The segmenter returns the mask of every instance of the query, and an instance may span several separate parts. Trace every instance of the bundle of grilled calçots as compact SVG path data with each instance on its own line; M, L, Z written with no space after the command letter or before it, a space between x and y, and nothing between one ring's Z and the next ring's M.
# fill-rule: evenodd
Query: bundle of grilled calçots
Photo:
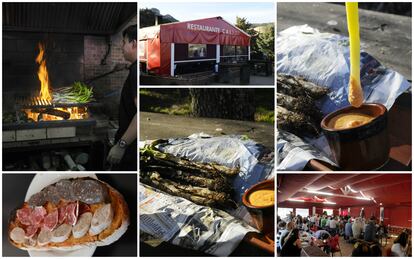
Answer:
M328 88L322 87L308 81L302 78L283 74L277 74L277 125L279 129L287 131L299 136L304 136L313 137L319 134L320 130L320 124L322 117L320 110L315 106L315 101L325 96L328 92Z
M88 246L102 246L110 244L120 238L125 232L129 224L129 212L128 207L122 195L106 183L92 178L77 178L73 179L65 179L48 186L41 191L31 196L29 200L12 213L8 229L8 235L11 243L18 248L28 250L73 250Z
M140 181L155 188L172 195L185 198L197 204L202 205L219 208L230 208L234 207L235 203L232 199L232 194L231 179L239 173L239 168L230 168L214 163L201 163L195 162L160 151L152 144L140 149Z

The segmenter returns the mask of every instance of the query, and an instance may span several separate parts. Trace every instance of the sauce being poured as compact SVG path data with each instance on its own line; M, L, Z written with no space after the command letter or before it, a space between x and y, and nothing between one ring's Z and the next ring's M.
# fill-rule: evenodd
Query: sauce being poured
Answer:
M360 113L345 113L337 115L330 120L328 124L328 127L336 129L345 129L364 125L372 121L375 117L366 114Z
M357 108L361 106L363 104L364 98L363 93L359 80L358 80L351 76L349 86L349 91L348 100L352 106Z
M251 193L248 198L248 202L252 205L255 206L262 207L274 205L275 201L274 198L274 194L275 194L274 190L270 190L262 189L263 190L258 190Z
M360 80L360 43L359 26L358 7L358 3L354 2L346 2L346 8L348 28L349 33L350 51L350 59L351 69L349 85L349 91L348 100L352 106L357 108L361 106L364 100L363 92L361 87Z

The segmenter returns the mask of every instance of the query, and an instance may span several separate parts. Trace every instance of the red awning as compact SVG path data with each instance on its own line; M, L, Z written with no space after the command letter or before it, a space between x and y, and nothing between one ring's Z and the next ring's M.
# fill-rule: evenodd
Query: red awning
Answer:
M238 46L249 46L250 42L250 36L246 33L219 17L202 19L190 21L165 24L160 25L160 37L161 43L206 44L235 45Z

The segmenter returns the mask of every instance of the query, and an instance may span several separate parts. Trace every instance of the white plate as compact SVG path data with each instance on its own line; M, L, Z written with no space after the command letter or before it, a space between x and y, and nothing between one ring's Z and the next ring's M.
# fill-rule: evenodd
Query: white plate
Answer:
M37 173L33 179L28 189L26 194L25 201L28 201L31 196L36 193L41 191L45 187L49 185L57 182L62 179L74 178L83 177L89 177L97 179L97 176L94 174L75 173L61 174L55 174ZM32 257L61 257L65 256L70 257L91 257L94 253L96 249L96 246L92 246L70 251L53 250L45 251L38 251L28 250L29 255Z

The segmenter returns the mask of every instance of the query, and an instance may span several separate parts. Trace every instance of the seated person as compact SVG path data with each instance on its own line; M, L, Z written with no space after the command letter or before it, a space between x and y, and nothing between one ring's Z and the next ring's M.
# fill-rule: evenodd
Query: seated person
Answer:
M315 237L315 238L324 240L329 238L330 237L331 237L330 233L328 231L324 230L319 230L317 231L312 235Z
M279 237L278 244L278 249L281 249L281 244L282 236L286 237L287 236L289 232L286 228L286 222L282 221L281 220L278 224L278 228L277 226L278 232L278 239Z
M295 227L289 234L283 246L282 247L280 255L282 257L298 257L300 256L302 247L301 246L301 241L299 235L299 230Z
M403 257L407 256L407 247L409 236L404 230L403 232L399 234L399 235L394 241L394 243L391 248L391 255L397 257Z
M352 252L352 257L381 257L382 255L382 251L380 246L378 245L380 244L370 244L366 242L360 241L359 241L354 245L354 249Z
M376 232L375 217L371 217L368 223L365 228L364 236L364 240L368 242L375 242L376 240Z
M296 227L293 221L292 221L288 223L286 229L281 233L279 243L280 249L281 249L285 242L287 237L291 231L292 230Z

